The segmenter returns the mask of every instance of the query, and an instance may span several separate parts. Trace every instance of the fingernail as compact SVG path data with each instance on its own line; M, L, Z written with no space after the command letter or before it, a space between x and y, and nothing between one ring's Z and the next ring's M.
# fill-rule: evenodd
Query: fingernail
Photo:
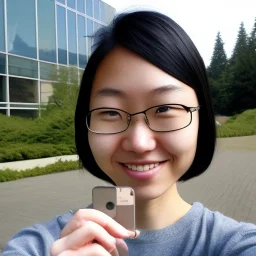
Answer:
M140 232L139 230L132 231L128 230L129 237L132 238L137 238L139 236Z

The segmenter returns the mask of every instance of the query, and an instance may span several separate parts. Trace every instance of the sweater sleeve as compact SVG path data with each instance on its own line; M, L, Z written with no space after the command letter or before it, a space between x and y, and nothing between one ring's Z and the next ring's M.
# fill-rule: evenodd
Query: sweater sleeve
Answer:
M50 256L50 249L54 241L59 239L61 231L65 225L66 221L64 222L62 216L58 216L48 222L40 224L37 224L31 227L26 228L17 233L12 239L8 241L1 255L4 256Z
M223 251L221 255L230 256L236 255L237 256L255 256L256 254L256 226L252 224L252 228L250 228L242 230L236 234L233 238L228 241L224 251Z

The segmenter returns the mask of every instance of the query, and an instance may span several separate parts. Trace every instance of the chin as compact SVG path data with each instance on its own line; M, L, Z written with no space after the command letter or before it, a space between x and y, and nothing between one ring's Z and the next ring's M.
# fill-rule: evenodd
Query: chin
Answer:
M155 186L151 184L147 186L133 186L133 188L135 192L136 197L136 201L147 201L154 200L163 196L168 193L169 193L175 188L176 191L176 185L175 187L176 182L173 182L171 186L170 185L166 186L160 185L162 186Z

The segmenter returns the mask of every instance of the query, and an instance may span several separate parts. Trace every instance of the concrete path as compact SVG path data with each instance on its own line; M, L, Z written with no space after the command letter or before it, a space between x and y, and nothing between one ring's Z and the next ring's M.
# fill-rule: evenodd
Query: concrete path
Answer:
M91 191L94 186L98 185L105 184L83 171L72 171L68 172L24 179L0 184L0 252L7 240L22 228L39 222L46 221L58 214L62 214L66 212L70 209L76 209L86 207L91 201ZM255 142L256 136L252 136L245 139L226 139L219 141L215 157L211 166L205 174L188 182L178 186L181 195L189 202L199 201L212 210L217 210L227 215L240 221L244 221L256 223L256 150L253 143L249 150L243 141Z
M21 161L17 161L4 163L0 163L0 171L8 168L12 170L16 170L19 171L28 169L36 167L43 167L47 165L52 164L60 160L63 161L73 161L78 160L78 156L76 155L68 155L66 156L59 156L47 158L39 159L27 160Z

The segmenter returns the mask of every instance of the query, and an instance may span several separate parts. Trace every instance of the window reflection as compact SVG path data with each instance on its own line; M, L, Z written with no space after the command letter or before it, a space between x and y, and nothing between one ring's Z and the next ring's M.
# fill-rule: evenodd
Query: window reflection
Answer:
M0 114L7 115L7 110L5 109L0 109Z
M4 0L0 0L0 51L5 51L5 34L4 19Z
M14 75L27 77L38 78L38 66L37 61L31 60L13 56L9 56L8 58L9 74Z
M6 72L6 55L4 54L0 54L0 73L5 74Z
M75 9L75 0L67 0L67 3L68 7Z
M74 12L70 11L68 11L68 39L69 57L69 64L72 65L77 65L77 48L76 31L76 15Z
M50 80L55 81L57 78L57 66L53 64L50 64L41 62L40 65L40 78L44 80Z
M78 15L78 40L79 58L79 67L84 68L85 68L86 64L86 43L85 22L85 18L82 16Z
M37 103L38 101L38 81L34 80L17 78L13 77L9 77L9 88L10 102L32 103Z
M93 43L93 21L89 19L87 19L87 34L88 50L88 55L87 60L91 54L92 51L91 50Z
M58 62L62 64L67 64L67 52L66 33L66 11L63 7L57 6L57 22L58 40Z
M65 0L57 0L57 2L59 2L63 4L65 4Z
M8 36L8 51L15 54L29 57L36 58L36 36L35 13L35 0L20 0L18 1L7 1L7 18L8 30L7 28Z
M100 19L102 22L106 22L105 11L105 6L106 4L104 2L100 1Z
M92 0L86 0L86 13L88 16L93 17L93 11L92 4Z
M0 76L0 102L7 102L7 97L6 78L5 76Z
M99 20L100 19L99 15L100 17L99 13L100 15L99 4L99 0L94 0L94 18Z
M85 13L85 0L77 0L77 10L82 13Z
M11 109L10 111L10 115L12 116L16 116L26 118L37 118L38 116L38 110L34 110L20 109Z
M54 1L50 0L37 0L38 2L38 32L39 54L39 59L52 62L56 62L56 43L55 26L52 24L55 24L55 7L54 9L55 4Z

